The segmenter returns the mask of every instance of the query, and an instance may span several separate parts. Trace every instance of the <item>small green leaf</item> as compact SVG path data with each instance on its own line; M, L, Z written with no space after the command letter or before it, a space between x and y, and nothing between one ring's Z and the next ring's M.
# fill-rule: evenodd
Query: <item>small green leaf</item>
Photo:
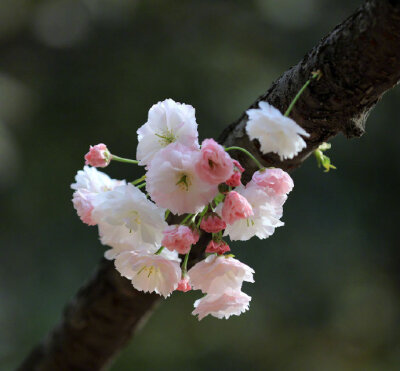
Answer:
M324 172L329 172L330 169L336 169L336 168L331 162L330 158L323 153L323 151L325 151L331 148L331 144L329 143L324 142L319 146L317 150L314 151L314 155L315 155L318 167L322 167L324 168Z

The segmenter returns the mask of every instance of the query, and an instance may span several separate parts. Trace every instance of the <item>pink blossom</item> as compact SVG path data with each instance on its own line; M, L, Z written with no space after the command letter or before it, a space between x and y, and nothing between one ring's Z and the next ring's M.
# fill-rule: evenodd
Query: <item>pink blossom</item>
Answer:
M180 215L187 213L196 213L202 210L206 204L210 202L218 193L217 185L212 185L200 179L195 169L195 164L201 151L191 149L178 142L175 142L160 150L156 153L148 166L148 171L146 175L146 189L154 202L159 206L169 209L172 213Z
M101 143L94 146L90 146L89 152L85 155L85 165L90 165L96 167L104 167L108 166L111 160L111 155L105 144Z
M95 194L90 192L86 189L82 189L74 192L72 201L73 205L76 210L78 215L83 222L91 226L98 224L92 219L92 215L93 206L92 201Z
M218 215L214 214L209 214L208 216L204 217L201 221L200 228L205 231L209 233L217 233L222 230L226 228L226 224Z
M232 176L225 182L228 186L235 187L240 186L241 184L241 175L244 171L245 169L241 166L239 162L235 160L233 160L234 169L233 172Z
M186 226L180 225L173 225L167 227L163 232L164 236L162 240L162 245L166 247L171 251L175 250L180 254L187 254L189 251L192 245L196 244L199 238L199 234L197 232Z
M230 249L228 245L225 241L221 240L222 241L215 241L211 240L208 244L206 249L205 252L208 253L216 253L219 255L221 255L225 253L226 252L230 251Z
M227 194L224 203L222 207L222 218L226 223L231 224L240 219L244 219L249 217L253 215L252 207L244 196L235 191L232 191Z
M293 181L289 174L281 169L277 168L267 169L263 171L258 171L253 174L252 179L252 183L253 183L260 187L266 188L267 191L272 191L275 195L279 196L288 194L292 190L294 186Z
M208 315L211 315L220 319L224 318L228 319L232 315L239 315L249 309L249 302L251 301L251 297L238 290L228 290L221 294L208 294L194 303L195 310L191 313L198 316L199 321Z
M202 143L201 150L201 154L196 165L196 170L199 177L204 181L208 183L217 185L226 181L232 175L233 169L233 162L229 155L224 149L224 148L212 139L205 139Z
M204 293L213 294L220 294L226 291L227 288L231 288L240 291L243 281L250 282L254 282L253 276L254 270L238 260L230 256L220 256L212 255L193 266L188 273L192 287L200 290Z
M177 291L187 292L191 290L192 289L189 283L189 279L186 275L186 277L181 279L178 284Z

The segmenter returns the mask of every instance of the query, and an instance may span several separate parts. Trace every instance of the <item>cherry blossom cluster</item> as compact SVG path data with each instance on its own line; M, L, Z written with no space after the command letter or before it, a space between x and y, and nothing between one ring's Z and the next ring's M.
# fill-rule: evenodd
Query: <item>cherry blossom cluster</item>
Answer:
M104 143L93 146L85 156L86 166L76 174L75 183L70 186L74 190L72 203L82 221L91 226L97 225L101 243L110 247L104 254L107 259L114 260L119 273L131 281L134 288L146 292L154 292L167 298L173 291L201 290L204 295L195 302L193 314L201 319L208 315L222 318L240 314L248 309L251 298L242 291L243 282L253 282L254 270L238 260L230 253L229 240L245 241L255 236L263 240L272 235L277 227L283 226L281 219L285 202L294 185L290 175L278 168L263 168L257 159L245 149L238 147L225 148L212 139L206 139L199 145L195 109L191 106L168 99L154 105L149 111L147 122L137 130L138 142L136 160L125 159L112 154ZM249 120L246 129L250 138L259 140L263 153L276 152L282 159L291 158L306 146L301 136L309 135L293 121L265 102L261 102L258 108L247 111ZM108 166L114 160L143 166L146 174L131 182L113 179L96 168ZM242 174L245 170L239 162L230 157L229 151L240 150L247 154L259 167L247 184L242 184ZM202 234L209 237L204 259L189 268L188 264L190 253Z

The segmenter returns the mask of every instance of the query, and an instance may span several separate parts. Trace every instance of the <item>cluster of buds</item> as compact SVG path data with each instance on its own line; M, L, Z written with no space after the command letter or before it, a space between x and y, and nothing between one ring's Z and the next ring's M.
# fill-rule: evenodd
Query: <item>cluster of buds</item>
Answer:
M241 291L243 282L253 282L254 270L233 257L227 239L245 241L255 236L263 240L272 235L277 227L282 226L283 205L293 187L293 181L287 173L277 168L263 168L256 158L245 149L238 147L225 148L212 139L206 139L199 145L194 107L168 99L154 105L149 111L148 120L138 131L137 160L130 160L113 155L103 143L93 146L85 157L87 166L78 171L74 185L73 204L82 221L89 225L97 225L101 243L111 248L104 253L107 259L114 259L116 268L122 276L128 278L136 289L146 292L155 292L167 298L173 291L201 290L205 295L195 302L193 314L201 319L208 315L222 318L240 314L248 309L251 298ZM264 150L277 152L282 158L292 157L305 146L301 135L308 135L295 122L263 104L257 109L249 110L248 132L250 136L256 136ZM113 160L142 165L146 172L142 177L131 182L113 179L95 168L107 166ZM246 170L228 154L231 150L241 150L253 159L259 167L247 184L242 184L242 173ZM205 233L210 234L210 240L205 250L205 259L188 269L188 261L191 250L198 242L200 235ZM182 220L177 224L168 225L167 220ZM274 135L266 135L269 126ZM261 127L262 134L257 136Z

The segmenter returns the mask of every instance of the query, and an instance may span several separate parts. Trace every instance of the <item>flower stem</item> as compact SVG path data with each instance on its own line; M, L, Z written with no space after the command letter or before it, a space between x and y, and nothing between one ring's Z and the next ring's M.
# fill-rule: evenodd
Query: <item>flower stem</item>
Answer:
M155 255L160 255L163 250L163 249L166 247L162 246L155 252Z
M233 146L231 147L225 148L225 151L236 150L242 151L244 153L252 159L256 164L259 168L260 170L264 168L262 165L250 152L243 148L241 147Z
M300 97L304 91L306 89L313 79L317 79L318 80L321 78L322 74L322 73L319 69L318 71L312 72L312 75L302 87L298 92L292 101L284 114L285 117L288 117L290 113L297 101Z
M146 184L146 182L145 182L141 184L136 187L139 188L139 189L144 187Z
M170 210L168 208L165 213L165 220L167 220L167 219L170 214Z
M188 214L180 223L180 225L184 225L188 219L192 217L194 215L192 214Z
M138 164L139 162L140 161L129 159L123 158L112 154L111 156L111 160L113 160L126 163Z
M190 252L191 248L188 253L185 256L184 261L182 265L182 276L186 275L187 271L187 265Z
M197 227L198 229L201 223L202 219L208 210L208 205L206 205L201 213L200 212L199 219L197 225Z
M146 175L143 175L143 176L131 182L132 185L136 185L136 184L140 183L146 179Z

